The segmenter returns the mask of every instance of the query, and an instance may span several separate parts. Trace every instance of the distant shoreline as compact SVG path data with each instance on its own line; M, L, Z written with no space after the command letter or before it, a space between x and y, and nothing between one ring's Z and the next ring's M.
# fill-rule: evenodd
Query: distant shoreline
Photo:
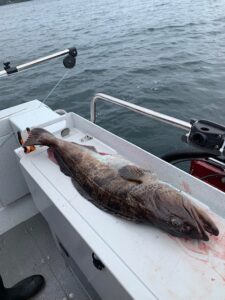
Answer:
M11 4L23 2L28 1L32 1L30 0L0 0L0 6L3 5Z

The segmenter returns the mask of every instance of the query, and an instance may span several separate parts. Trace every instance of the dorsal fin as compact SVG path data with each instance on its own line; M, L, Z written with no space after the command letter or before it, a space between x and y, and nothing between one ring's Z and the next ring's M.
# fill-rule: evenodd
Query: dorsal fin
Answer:
M137 183L141 183L143 182L143 178L145 175L145 171L142 169L136 166L132 165L126 165L118 170L119 174L119 175L125 179L132 181L139 182Z
M95 147L90 145L84 145L73 142L72 143L74 144L85 148L91 151L98 153Z

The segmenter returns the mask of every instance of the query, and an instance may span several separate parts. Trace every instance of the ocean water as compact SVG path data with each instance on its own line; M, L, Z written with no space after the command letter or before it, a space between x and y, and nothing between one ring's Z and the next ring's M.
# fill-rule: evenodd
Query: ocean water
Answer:
M78 54L76 67L68 72L65 79L48 99L46 104L55 109L60 108L75 112L89 119L89 106L91 98L99 91L187 121L193 118L206 119L225 124L225 0L170 0L97 0L93 1L77 0L34 0L16 4L0 6L0 62L9 61L15 65L73 46L77 46ZM110 104L99 103L96 123L157 155L186 147L180 140L182 131ZM35 99L43 100L51 89L66 71L62 64L62 58L10 77L0 79L0 109Z

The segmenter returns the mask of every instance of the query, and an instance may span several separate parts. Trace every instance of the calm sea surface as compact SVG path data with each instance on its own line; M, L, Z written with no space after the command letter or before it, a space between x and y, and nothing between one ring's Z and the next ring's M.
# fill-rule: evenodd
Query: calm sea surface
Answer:
M193 118L207 119L225 124L225 0L132 0L97 0L93 1L77 0L35 0L16 4L0 6L0 63L9 60L15 65L73 46L78 48L77 67L69 71L65 79L48 100L47 104L53 108L63 108L89 118L89 100L98 92L109 94L142 106L186 120ZM184 146L180 141L181 131L115 106L99 103L97 123L111 131L156 154L161 154ZM0 79L0 109L34 99L43 100L55 84L65 72L61 59L52 62L7 78Z

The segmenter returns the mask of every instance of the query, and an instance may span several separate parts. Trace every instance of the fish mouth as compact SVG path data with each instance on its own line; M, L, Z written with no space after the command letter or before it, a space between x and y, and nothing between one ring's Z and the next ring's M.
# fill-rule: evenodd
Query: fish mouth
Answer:
M181 230L185 235L194 239L197 239L205 241L209 241L210 234L211 235L219 236L219 230L215 224L205 211L196 206L190 205L187 201L185 204L184 202L184 207L189 216L190 220L190 221L186 223L184 222L182 226Z
M219 231L217 227L205 211L196 206L194 206L188 202L182 204L184 209L182 214L170 216L169 222L165 222L160 224L163 229L168 231L172 235L178 237L182 237L200 240L209 241L210 235L219 236Z
M191 237L192 239L196 239L205 241L209 241L209 236L204 229L202 225L199 225L195 227L193 231L191 228L190 232L184 231L184 233L187 237Z
M170 234L176 237L182 238L189 238L198 240L209 241L209 236L203 228L198 226L189 226L186 228L182 228L184 227L177 229L171 228L168 230Z

